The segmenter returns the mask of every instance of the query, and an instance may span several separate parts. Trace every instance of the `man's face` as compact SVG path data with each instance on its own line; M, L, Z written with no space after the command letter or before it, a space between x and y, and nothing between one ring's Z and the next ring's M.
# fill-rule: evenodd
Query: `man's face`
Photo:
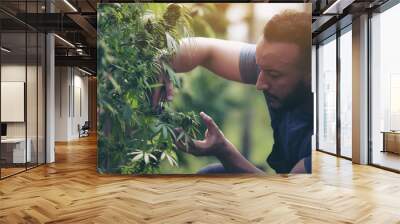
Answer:
M305 79L306 75L304 75L306 71L300 67L300 49L295 43L275 42L270 42L261 37L257 44L256 51L256 62L260 69L260 73L256 84L257 90L264 91L271 106L271 107L276 109L289 106L302 98L306 93L309 80Z

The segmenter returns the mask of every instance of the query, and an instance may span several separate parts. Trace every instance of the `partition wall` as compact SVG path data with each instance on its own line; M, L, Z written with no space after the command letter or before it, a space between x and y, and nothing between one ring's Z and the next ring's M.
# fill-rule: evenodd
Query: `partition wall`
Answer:
M0 178L2 179L45 163L46 159L45 146L45 139L46 133L45 129L46 123L45 77L46 57L46 45L45 34L23 22L22 18L30 13L44 12L44 1L14 1L12 7L18 7L17 14L9 12L2 7L0 7L0 44L1 48L0 65L0 88L1 92L0 103L1 136L0 153ZM0 6L4 6L8 6L8 1L1 1Z

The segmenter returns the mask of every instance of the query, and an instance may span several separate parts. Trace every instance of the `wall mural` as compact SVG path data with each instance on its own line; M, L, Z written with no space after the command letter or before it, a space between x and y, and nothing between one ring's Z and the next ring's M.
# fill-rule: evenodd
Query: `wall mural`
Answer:
M278 173L311 173L311 136L313 132L313 99L311 91L311 4L248 3L244 4L222 3L116 3L98 5L98 113L98 172L124 174L216 174L239 173L271 174Z

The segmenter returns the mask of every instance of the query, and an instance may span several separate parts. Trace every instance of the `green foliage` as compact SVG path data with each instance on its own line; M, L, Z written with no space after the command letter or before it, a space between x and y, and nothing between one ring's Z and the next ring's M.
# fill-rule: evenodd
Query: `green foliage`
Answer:
M164 111L153 111L151 103L151 99L154 88L159 87L158 80L159 74L164 73L171 79L175 86L180 86L180 82L173 70L169 67L168 62L177 50L179 39L189 34L190 17L187 9L177 4L136 4L101 4L98 9L98 101L99 113L98 150L98 171L103 172L130 174L160 173L160 162L165 161L172 166L178 166L179 162L175 150L174 141L182 140L187 146L192 137L197 137L199 124L195 113L191 112L182 113L173 111L167 103L163 105ZM182 127L185 132L177 137L173 129L177 127Z

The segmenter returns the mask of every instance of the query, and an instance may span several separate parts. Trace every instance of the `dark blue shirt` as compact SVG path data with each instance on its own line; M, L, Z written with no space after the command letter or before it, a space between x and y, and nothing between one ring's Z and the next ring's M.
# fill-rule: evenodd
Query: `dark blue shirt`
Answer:
M311 173L311 139L313 132L313 98L310 93L310 97L292 107L281 109L275 109L270 106L267 97L265 97L271 120L271 125L273 130L274 144L271 153L266 160L271 167L278 173L289 173L292 169L300 160L305 159L304 165L307 173ZM249 45L243 47L240 54L239 65L242 81L249 84L255 84L260 71L255 59L255 45Z

